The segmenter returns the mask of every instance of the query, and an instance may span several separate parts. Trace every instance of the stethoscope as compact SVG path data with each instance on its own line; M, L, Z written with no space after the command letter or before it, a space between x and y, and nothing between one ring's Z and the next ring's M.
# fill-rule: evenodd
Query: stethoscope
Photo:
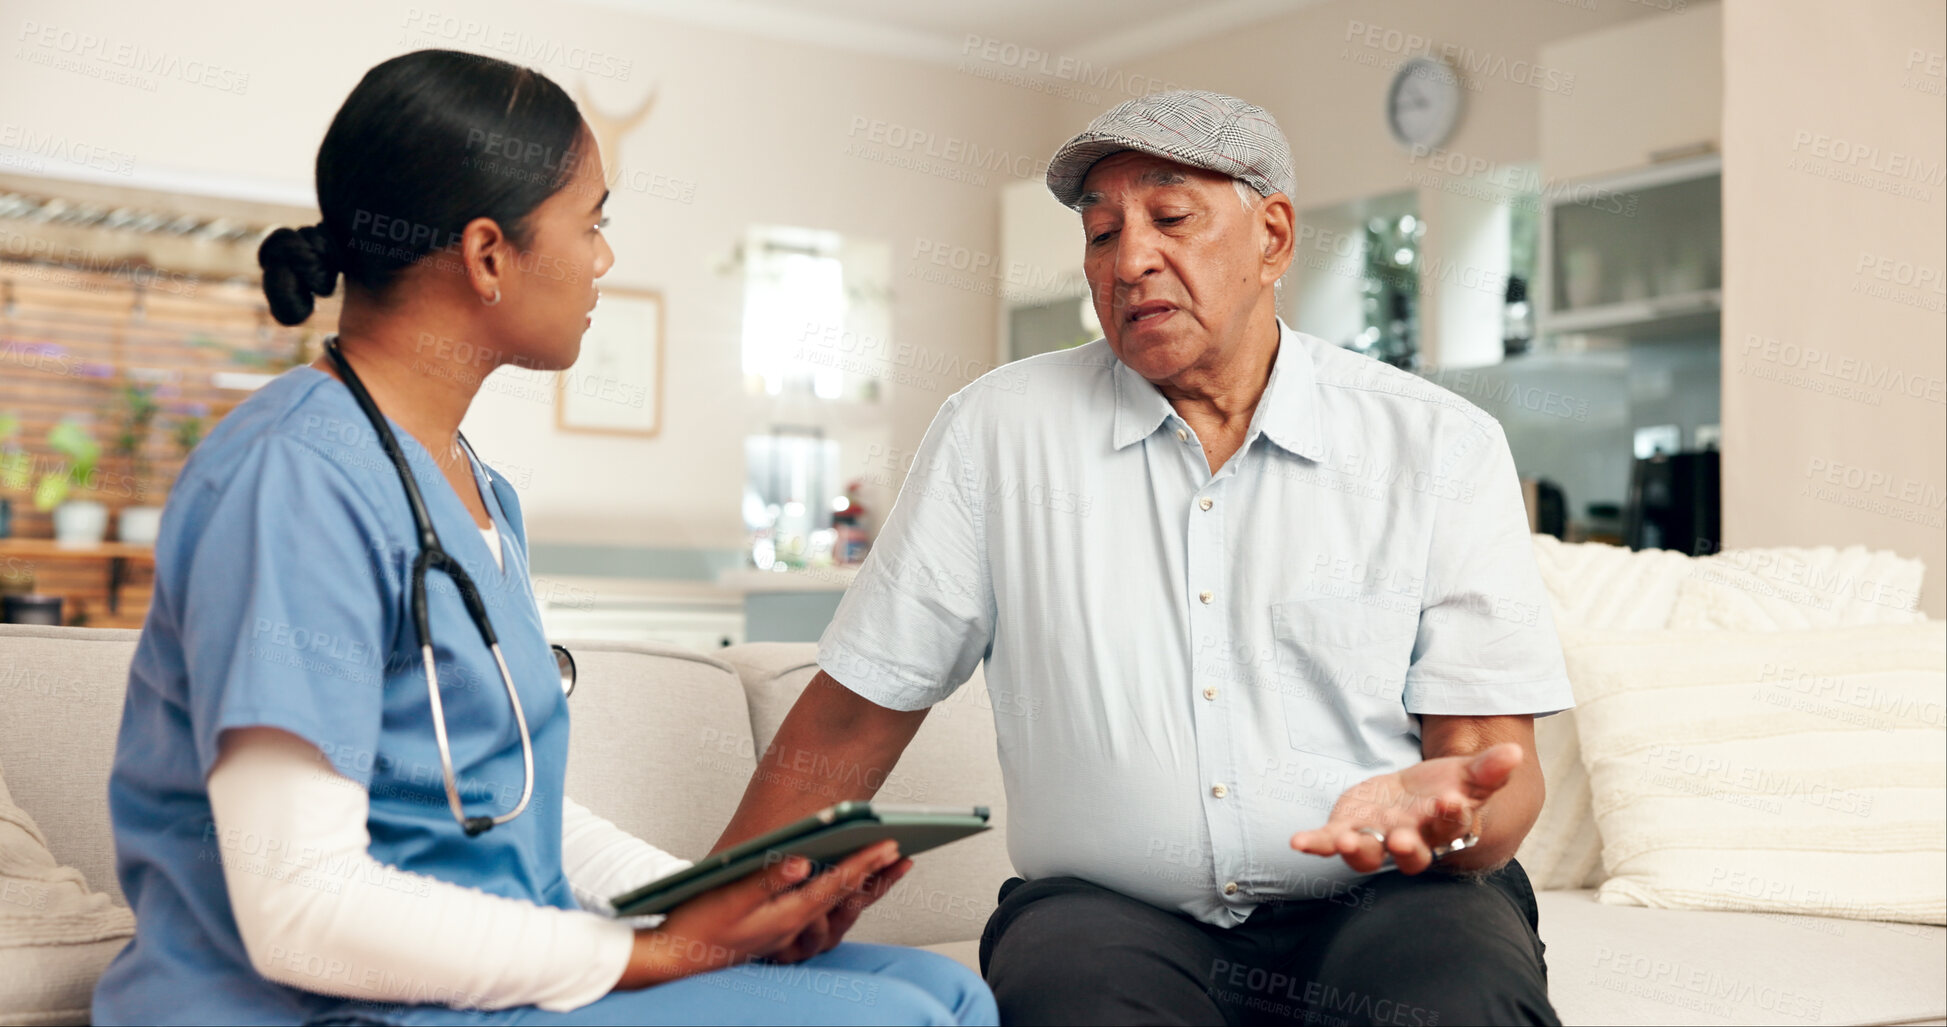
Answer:
M398 441L378 407L340 350L336 336L327 338L323 347L374 429L403 486L419 538L420 551L412 570L412 618L419 638L444 785L452 814L469 838L517 818L528 806L533 788L533 750L526 719L509 670L477 588L460 563L443 549ZM455 584L477 630L491 652L512 706L522 748L524 780L520 799L511 811L497 816L466 816L457 786L439 686L429 620L425 577L430 569L443 570ZM553 646L564 695L573 694L576 674L573 658L563 646ZM461 435L459 441L473 457L472 448Z

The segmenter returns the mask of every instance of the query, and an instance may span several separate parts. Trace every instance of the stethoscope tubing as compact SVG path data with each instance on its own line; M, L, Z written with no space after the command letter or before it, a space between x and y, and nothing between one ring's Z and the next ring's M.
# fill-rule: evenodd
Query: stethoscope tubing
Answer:
M342 352L334 335L323 346L350 392L373 427L404 488L421 546L411 573L411 614L420 644L444 786L452 814L469 838L517 818L528 806L533 792L534 764L532 741L521 702L478 589L463 567L443 549L400 444L383 415ZM508 813L490 816L467 816L459 793L436 668L425 578L428 570L443 570L454 583L479 634L491 652L512 707L521 744L523 761L523 787L519 800ZM460 442L472 451L461 435Z

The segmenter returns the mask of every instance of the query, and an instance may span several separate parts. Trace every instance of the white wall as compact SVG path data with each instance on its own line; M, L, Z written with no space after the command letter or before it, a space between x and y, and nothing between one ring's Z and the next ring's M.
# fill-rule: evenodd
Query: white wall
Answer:
M582 80L599 106L618 114L658 89L656 108L607 166L635 174L617 185L608 208L617 264L603 284L658 289L667 303L663 432L652 440L556 432L551 401L532 399L526 382L491 379L464 427L484 455L521 484L533 539L664 547L733 547L741 544L742 436L778 421L825 417L847 445L843 473L865 475L867 446L896 454L915 446L940 401L992 361L996 310L980 276L910 277L932 254L997 253L997 195L1002 185L1041 166L1036 94L947 68L661 22L601 7L484 2L440 5L476 26L466 42L461 22L428 17L435 6L362 0L334 5L265 5L237 0L152 4L82 0L11 0L4 23L9 59L0 60L0 124L133 156L133 182L229 179L258 194L309 196L317 146L332 115L366 69L391 56L430 45L470 49L534 65L571 90ZM838 412L778 408L744 395L740 361L741 279L720 269L747 224L801 225L886 241L893 251L893 341L914 347L898 360L867 358L879 374L907 373L882 407ZM99 77L130 72L116 57L170 69L132 84ZM889 140L929 132L937 157ZM192 83L214 65L236 92ZM902 156L931 161L943 174L887 165ZM689 202L657 195L685 191L669 181L694 183ZM868 146L880 161L847 154L854 143Z
M318 139L345 94L371 64L422 45L511 46L568 87L582 79L602 107L620 111L659 88L657 108L610 166L695 183L690 203L620 186L610 205L618 263L609 283L661 289L668 304L664 434L652 441L559 434L549 406L490 386L466 428L484 452L523 483L536 540L711 547L737 546L742 434L821 414L745 398L738 361L740 282L718 269L748 223L799 224L888 241L893 253L895 342L911 344L903 365L880 358L874 367L923 381L891 390L886 408L846 411L831 423L850 446L844 471L891 482L942 398L995 357L999 279L954 266L997 261L999 189L1037 172L1054 147L1136 86L1170 83L1229 91L1270 108L1293 141L1300 209L1426 185L1426 166L1387 137L1382 102L1393 65L1417 51L1447 56L1468 69L1467 110L1447 150L1501 167L1539 156L1540 98L1595 85L1593 69L1548 67L1544 44L1661 13L1656 4L1538 0L1337 0L1111 69L1112 77L1052 95L957 69L735 35L594 7L466 3L479 34L469 44L441 38L421 6L373 1L275 10L237 0L154 6L90 0L11 0L0 72L0 133L51 135L127 158L139 182L230 180L255 195L307 195ZM1726 292L1724 378L1726 533L1730 545L1872 543L1927 557L1932 573L1922 605L1942 614L1943 363L1942 7L1926 0L1836 6L1805 0L1731 0L1725 15ZM1805 382L1889 370L1922 385L1919 398L1871 386L1872 403L1777 381L1775 372L1807 373L1807 347L1829 354ZM954 140L958 157L931 161L950 176L887 166L883 158L926 157L853 130L861 122ZM1824 136L1900 158L1902 195L1838 179L1861 168L1832 158ZM969 167L966 144L999 156L1003 169ZM611 74L588 74L568 65L590 49ZM846 154L863 142L881 161ZM1876 483L1849 489L1852 472Z
M1869 544L1924 558L1930 567L1921 608L1943 616L1947 561L1941 518L1947 479L1947 424L1941 400L1947 185L1943 185L1942 6L1933 0L1838 5L1820 0L1728 0L1723 17L1722 144L1725 156L1725 310L1723 322L1724 542L1732 546ZM1444 148L1501 167L1547 158L1549 176L1568 177L1641 162L1657 139L1673 146L1711 137L1717 83L1697 77L1695 47L1718 39L1717 10L1696 3L1408 2L1397 0L1333 0L1270 22L1154 56L1141 69L1160 78L1241 95L1272 110L1293 143L1300 210L1417 186L1429 206L1424 166L1386 137L1382 115L1385 82L1403 53L1454 48L1479 68L1462 123ZM1550 46L1627 22L1658 43L1643 58L1620 66L1573 59L1574 45ZM1899 171L1865 172L1881 189L1841 179L1869 167L1818 155L1833 139L1868 148ZM1589 111L1628 108L1632 97L1660 120L1623 125ZM1558 74L1538 88L1515 83L1514 62L1526 60ZM1071 112L1048 133L1056 139L1080 127L1087 114ZM1555 152L1541 142L1543 96L1554 120ZM1864 402L1834 394L1864 377ZM1621 140L1635 156L1601 150L1604 139ZM1780 384L1781 373L1812 385ZM1669 82L1694 83L1672 96ZM1562 147L1585 154L1579 164Z
M1462 119L1444 148L1499 164L1531 163L1538 157L1539 101L1544 92L1576 91L1572 70L1538 65L1543 43L1660 13L1651 5L1607 0L1578 3L1558 0L1447 0L1435 4L1406 0L1331 0L1304 6L1293 13L1134 62L1143 73L1184 86L1219 90L1263 106L1276 117L1292 144L1297 192L1293 202L1300 210L1413 187L1412 173L1425 167L1391 139L1384 120L1386 89L1400 60L1412 55L1446 56L1467 82ZM1080 129L1093 112L1070 102L1049 145ZM1103 109L1122 97L1103 97Z
M1947 265L1947 110L1943 106L1943 40L1947 11L1937 0L1896 0L1840 5L1814 0L1726 0L1724 93L1725 304L1723 341L1724 527L1727 543L1740 546L1862 543L1924 558L1929 568L1921 608L1942 617L1947 558L1942 522L1947 479L1947 354L1942 277Z
M1587 85L1575 68L1549 66L1540 57L1546 43L1661 14L1656 6L1641 3L1543 0L1333 0L1304 6L1290 14L1132 62L1131 76L1233 94L1270 110L1291 142L1295 168L1294 205L1299 212L1402 191L1417 191L1422 213L1448 209L1478 219L1479 168L1507 177L1538 161L1542 96L1567 93ZM1458 323L1465 312L1501 308L1506 272L1504 254L1493 268L1494 254L1480 251L1478 238L1430 216L1421 256L1453 270L1447 286L1422 284L1421 342L1430 359L1462 366L1480 362L1478 340L1457 339L1447 354L1441 321ZM1454 133L1432 153L1416 155L1392 140L1385 119L1388 86L1400 62L1417 55L1443 59L1460 71L1464 109ZM1095 106L1060 101L1046 143L1052 148L1122 96L1103 95ZM1299 259L1343 267L1347 258L1331 250L1337 236L1322 232L1300 242ZM1336 324L1309 321L1295 289L1286 289L1285 314L1298 329L1342 336Z

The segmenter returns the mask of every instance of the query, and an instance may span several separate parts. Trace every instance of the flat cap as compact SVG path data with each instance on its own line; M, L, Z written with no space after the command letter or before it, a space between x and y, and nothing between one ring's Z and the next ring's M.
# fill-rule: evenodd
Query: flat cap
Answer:
M1293 189L1293 168L1288 143L1274 118L1263 109L1233 97L1202 90L1179 90L1151 94L1127 101L1101 115L1057 151L1047 167L1046 182L1052 193L1066 206L1074 207L1082 194L1082 183L1093 164L1112 153L1135 150L1239 179L1265 196L1281 192L1289 197Z

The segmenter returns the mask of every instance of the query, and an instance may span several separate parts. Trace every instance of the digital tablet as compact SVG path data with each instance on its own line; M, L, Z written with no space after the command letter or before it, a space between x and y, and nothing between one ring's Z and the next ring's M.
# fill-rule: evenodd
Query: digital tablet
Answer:
M662 914L692 897L740 879L788 856L803 856L813 862L813 874L859 850L889 838L898 841L901 857L910 856L989 829L989 807L941 807L875 806L868 802L843 802L797 822L700 860L695 865L611 899L618 916Z

